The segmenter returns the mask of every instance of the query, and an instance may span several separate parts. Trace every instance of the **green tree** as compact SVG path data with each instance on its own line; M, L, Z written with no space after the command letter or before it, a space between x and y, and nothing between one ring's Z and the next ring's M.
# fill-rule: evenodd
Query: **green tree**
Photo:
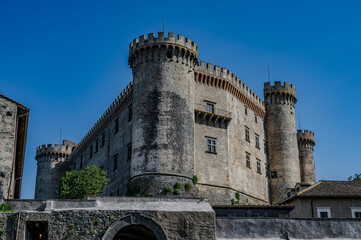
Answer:
M361 173L359 174L355 174L353 178L351 175L348 179L348 181L361 181Z
M59 186L57 193L60 199L86 199L89 197L101 196L100 195L108 184L109 180L106 172L97 167L93 165L92 166L88 166L84 169L79 171L74 170L70 171L67 171L60 181Z

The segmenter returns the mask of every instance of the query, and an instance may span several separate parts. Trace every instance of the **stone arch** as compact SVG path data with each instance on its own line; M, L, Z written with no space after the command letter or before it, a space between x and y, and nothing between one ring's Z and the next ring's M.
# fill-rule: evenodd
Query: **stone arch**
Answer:
M113 240L116 235L123 230L128 230L132 228L135 229L139 228L138 229L145 232L152 233L154 234L157 240L167 240L166 234L165 233L162 227L152 219L141 215L140 213L131 213L131 214L124 217L120 219L111 225L107 230L102 239L103 240Z

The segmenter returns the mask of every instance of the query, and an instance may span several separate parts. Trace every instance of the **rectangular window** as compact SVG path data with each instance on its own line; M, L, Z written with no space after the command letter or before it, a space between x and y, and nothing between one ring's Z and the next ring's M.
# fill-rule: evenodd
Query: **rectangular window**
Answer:
M328 213L326 212L320 212L320 218L328 218Z
M128 108L128 122L132 120L132 105L129 105Z
M101 142L101 146L102 148L105 144L105 132L102 133Z
M245 127L245 137L246 141L250 141L250 135L249 128L247 127Z
M255 146L256 148L260 148L259 137L256 133L255 135Z
M317 214L318 218L331 218L331 208L329 207L323 207L321 208L317 207Z
M119 129L119 117L115 119L114 124L115 125L114 130L114 134L118 133Z
M98 151L99 143L99 139L96 139L95 144L95 153L99 152Z
M115 154L113 158L113 171L116 171L118 166L118 154Z
M269 178L270 178L270 170L269 165L266 165L265 167L266 177Z
M258 123L258 118L256 114L254 115L255 119L255 122Z
M207 137L206 140L207 145L206 152L211 153L216 153L216 139Z
M248 115L248 107L246 106L244 106L244 109L245 115Z
M257 173L261 173L261 162L258 158L257 161Z
M277 171L271 171L271 178L278 178Z
M361 219L361 207L351 207L352 218L356 218Z
M250 154L246 152L246 167L251 168L251 158Z
M207 102L206 105L206 111L210 113L214 113L214 111L215 107L213 103L211 103Z
M93 155L93 145L90 145L89 150L89 159L91 159Z
M264 153L267 154L268 154L268 145L267 141L264 141Z
M129 143L127 146L127 161L130 161L132 157L132 143Z
M361 212L354 212L354 218L356 218L361 219Z

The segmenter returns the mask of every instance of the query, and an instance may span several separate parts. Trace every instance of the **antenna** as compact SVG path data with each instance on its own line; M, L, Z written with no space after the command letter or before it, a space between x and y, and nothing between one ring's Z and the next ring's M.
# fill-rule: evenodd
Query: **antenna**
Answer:
M163 33L165 30L165 26L164 28L165 24L165 15L163 15Z
M268 78L269 82L271 82L270 79L270 72L269 65L267 65L268 67Z
M299 127L299 129L302 129L301 126L300 114L298 113Z
M60 139L59 146L63 145L61 144L62 136L62 129L60 129Z

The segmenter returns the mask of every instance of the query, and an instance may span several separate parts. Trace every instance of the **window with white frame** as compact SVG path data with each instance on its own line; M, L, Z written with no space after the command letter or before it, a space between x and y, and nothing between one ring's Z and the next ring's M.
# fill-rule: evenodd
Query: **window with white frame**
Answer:
M320 218L331 218L331 208L329 207L317 207L317 217Z
M245 137L246 141L250 141L250 132L248 127L245 127Z
M259 137L256 133L255 135L255 146L256 148L260 148Z
M207 137L206 138L206 152L211 153L216 153L216 140L215 138Z
M250 154L246 152L246 166L249 168L251 168L251 155Z
M260 173L261 175L261 162L258 158L257 160L257 173Z
M215 108L215 104L214 103L206 102L206 111L210 113L214 113Z
M352 218L356 218L361 219L361 207L351 207L352 217Z

